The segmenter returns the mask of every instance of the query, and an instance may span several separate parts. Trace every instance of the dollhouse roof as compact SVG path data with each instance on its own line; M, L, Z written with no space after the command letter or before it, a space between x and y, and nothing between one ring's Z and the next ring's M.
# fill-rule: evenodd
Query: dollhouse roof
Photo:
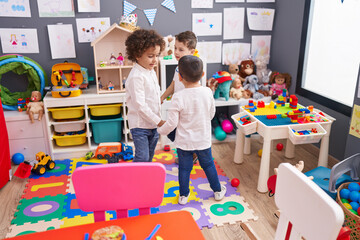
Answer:
M107 35L113 31L119 31L117 30L123 31L128 35L130 35L133 31L119 26L117 23L115 23L107 29L104 33L93 41L91 43L92 48L94 46L100 41Z

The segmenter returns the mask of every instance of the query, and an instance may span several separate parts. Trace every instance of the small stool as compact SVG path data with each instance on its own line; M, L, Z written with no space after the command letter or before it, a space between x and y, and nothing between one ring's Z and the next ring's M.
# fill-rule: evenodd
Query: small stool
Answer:
M314 177L313 181L323 190L331 197L335 200L336 198L336 192L330 192L329 189L329 183L331 171L331 169L321 166L304 173L307 176L312 176ZM336 189L342 184L346 182L353 182L352 178L348 175L344 174L342 174L337 180L335 185Z

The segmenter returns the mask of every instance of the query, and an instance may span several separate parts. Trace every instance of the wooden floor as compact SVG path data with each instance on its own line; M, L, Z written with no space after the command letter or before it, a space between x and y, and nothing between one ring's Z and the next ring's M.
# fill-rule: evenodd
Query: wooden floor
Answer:
M240 223L219 227L214 226L212 229L203 228L202 232L207 240L215 240L256 239L274 239L278 218L274 215L277 209L274 201L274 197L270 198L267 194L260 193L256 190L257 186L257 181L260 163L260 157L256 154L262 145L260 139L253 139L251 148L252 152L250 155L245 155L244 163L238 165L233 162L235 143L219 143L213 145L213 156L225 173L231 179L236 177L240 180L240 184L238 188L240 193L259 218L257 221L248 222L246 226L252 230L255 236L250 236L241 228ZM0 239L4 238L9 230L10 222L13 217L22 194L27 180L14 177L7 185L0 190ZM305 162L304 173L316 167L319 149L312 145L296 145L295 158L291 159L284 158L284 150L280 151L274 150L271 155L270 175L274 175L272 169L276 167L283 162L288 162L294 164L301 160ZM329 166L333 166L337 160L329 156ZM274 141L274 147L279 142L285 143L283 141ZM13 165L13 172L17 168Z

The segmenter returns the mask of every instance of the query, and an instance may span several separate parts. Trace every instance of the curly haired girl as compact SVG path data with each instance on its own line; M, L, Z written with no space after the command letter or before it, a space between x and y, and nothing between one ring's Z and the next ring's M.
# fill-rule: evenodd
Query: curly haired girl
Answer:
M160 89L154 67L158 65L158 57L165 47L165 43L162 37L156 31L140 29L133 32L127 39L125 43L126 47L126 52L130 61L134 61L135 63L125 83L126 95L126 100L128 108L128 121L135 147L135 153L134 162L151 162L154 154L155 149L159 136L157 132L157 126L161 126L163 122L160 117Z

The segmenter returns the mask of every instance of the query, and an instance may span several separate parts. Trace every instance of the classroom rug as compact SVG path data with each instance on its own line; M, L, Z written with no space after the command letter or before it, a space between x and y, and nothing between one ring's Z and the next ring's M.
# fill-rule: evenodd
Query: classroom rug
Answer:
M106 160L76 158L72 159L55 160L56 168L40 176L32 174L29 178L13 219L8 233L5 237L11 237L36 232L90 223L94 223L93 213L80 210L77 204L74 189L71 180L71 174L77 167L98 164L107 164ZM194 165L190 179L190 193L189 202L185 205L181 205L177 204L179 191L178 174L178 166L175 162L176 152L174 149L167 152L160 150L156 151L153 161L164 163L166 170L166 178L163 201L159 207L151 209L151 213L158 213L182 210L191 212L200 229L204 227L210 228L214 226L221 226L225 224L234 224L237 222L245 222L258 219L254 212L237 190L237 188L231 186L229 179L220 167L215 161L216 168L219 176L220 182L227 186L227 192L224 198L220 201L214 201L213 191L210 188L204 172L198 163ZM116 211L106 211L106 219L116 219ZM129 210L129 216L139 216L138 209Z

